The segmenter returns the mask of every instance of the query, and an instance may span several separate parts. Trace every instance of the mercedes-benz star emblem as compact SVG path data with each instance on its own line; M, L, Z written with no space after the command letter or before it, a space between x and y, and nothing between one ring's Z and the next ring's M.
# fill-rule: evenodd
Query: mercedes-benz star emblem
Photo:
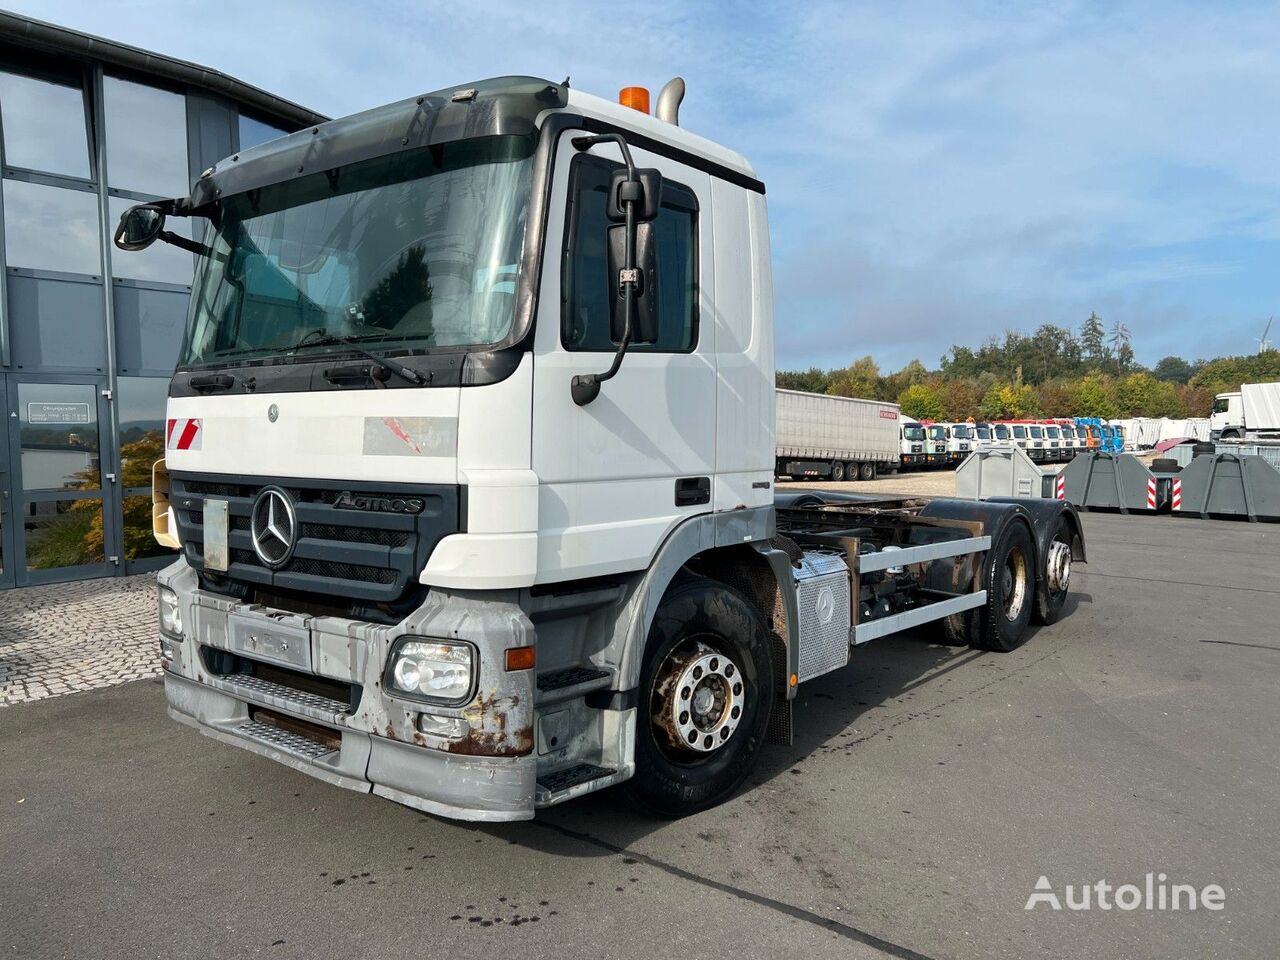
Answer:
M278 420L279 414L279 406L273 403L268 406L268 416L269 422L274 423Z
M253 505L250 527L253 549L261 561L270 568L278 568L289 560L295 548L297 535L297 521L293 502L285 491L277 487L266 487L258 495Z

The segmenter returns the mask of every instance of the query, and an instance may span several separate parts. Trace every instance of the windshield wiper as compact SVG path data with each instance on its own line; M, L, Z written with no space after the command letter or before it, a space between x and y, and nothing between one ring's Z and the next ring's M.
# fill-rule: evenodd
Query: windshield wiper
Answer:
M325 328L317 328L304 335L286 354L292 355L305 346L346 345L352 351L372 361L377 365L393 372L415 385L425 385L429 380L416 371L393 359L379 356L358 346L358 337L328 334Z

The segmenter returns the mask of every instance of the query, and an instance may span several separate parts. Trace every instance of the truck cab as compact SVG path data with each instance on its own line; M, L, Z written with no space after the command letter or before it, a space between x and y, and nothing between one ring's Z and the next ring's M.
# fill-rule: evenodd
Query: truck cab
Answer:
M1042 462L1048 459L1048 448L1044 425L1037 423L1031 423L1026 425L1028 443L1027 448L1029 454L1034 461Z
M627 87L615 103L539 77L500 77L432 91L248 148L203 172L187 196L129 207L113 236L121 252L168 242L198 256L190 316L168 397L165 454L153 471L153 533L180 558L158 576L159 642L168 715L214 739L288 765L328 783L459 820L506 821L618 784L656 816L681 816L722 802L746 779L767 738L787 739L798 686L849 663L855 646L927 623L983 651L1016 649L1032 621L1050 623L1062 614L1073 562L1085 559L1076 512L1056 500L982 502L822 491L777 493L771 265L764 187L745 158L678 125L683 80L664 87L650 116L647 92ZM901 432L902 462L923 461L924 428L913 422Z
M1225 439L1238 439L1243 437L1245 429L1242 396L1242 392L1218 393L1213 402L1210 419L1210 435L1212 440Z
M901 464L903 468L922 467L928 462L926 447L926 435L924 426L920 423L915 421L903 420L900 425Z
M926 461L929 466L941 466L950 461L948 443L950 434L947 424L930 422L923 425L925 430Z
M1051 462L1059 462L1063 456L1062 438L1059 426L1052 422L1044 422L1043 427L1046 455L1046 459Z
M963 461L976 446L976 440L975 425L968 423L950 423L945 425L948 431L947 450L947 460L954 465Z

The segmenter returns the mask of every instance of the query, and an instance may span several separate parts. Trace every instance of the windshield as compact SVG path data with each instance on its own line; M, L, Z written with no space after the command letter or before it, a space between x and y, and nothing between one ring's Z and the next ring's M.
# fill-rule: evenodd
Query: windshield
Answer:
M972 435L970 426L965 425L956 425L951 428L951 436L958 439L969 439Z
M1008 440L1010 437L1009 429L1007 425L999 424L994 427L996 440Z
M1012 429L1014 438L1019 439L1026 439L1026 426L1016 425Z
M947 437L947 431L944 426L936 425L928 427L928 435L931 440L945 440Z
M909 440L920 440L924 439L924 429L918 425L903 426L903 433L905 438Z
M1076 434L1079 439L1087 439L1088 435L1087 428L1084 426L1076 426Z
M1043 428L1039 426L1032 426L1028 428L1032 438L1040 439L1043 438Z
M506 337L512 326L531 167L532 138L507 136L471 140L386 156L224 199L204 239L211 252L199 270L181 365L209 365L281 356L314 330L405 351L493 344ZM349 348L321 341L301 349L300 357Z
M977 427L976 432L977 438L983 440L987 440L991 439L991 429L988 427Z
M1060 435L1058 426L1047 426L1044 428L1046 437L1050 439L1058 439Z

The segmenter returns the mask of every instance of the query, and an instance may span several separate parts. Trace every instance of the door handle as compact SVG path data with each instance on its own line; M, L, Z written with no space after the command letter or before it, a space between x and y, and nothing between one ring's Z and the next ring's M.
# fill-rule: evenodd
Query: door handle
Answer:
M692 477L690 478L680 478L675 480L675 505L678 507L705 504L710 501L710 477Z

